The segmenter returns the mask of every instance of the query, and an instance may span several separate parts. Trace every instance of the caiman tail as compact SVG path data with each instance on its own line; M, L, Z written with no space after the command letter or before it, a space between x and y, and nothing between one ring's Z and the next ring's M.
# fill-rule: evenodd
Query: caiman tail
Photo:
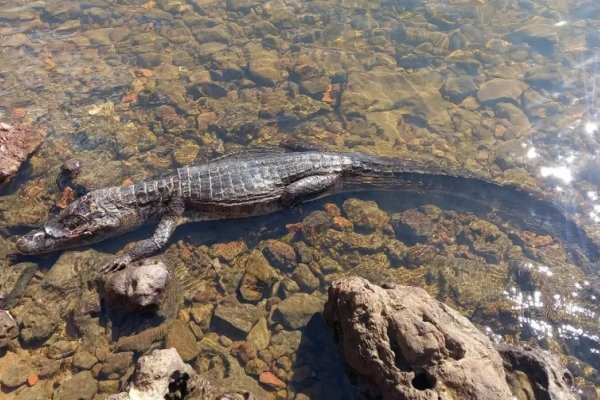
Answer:
M499 183L485 177L444 166L437 167L430 164L412 160L388 158L353 153L353 169L349 176L344 176L344 191L379 190L392 190L406 193L408 197L402 196L398 198L409 198L417 193L422 193L425 202L435 204L443 208L451 208L488 214L500 221L508 221L521 228L553 235L559 235L565 241L570 254L578 258L577 263L581 261L581 255L585 256L590 263L596 264L600 258L600 247L571 217L576 211L573 206L520 187L512 183Z

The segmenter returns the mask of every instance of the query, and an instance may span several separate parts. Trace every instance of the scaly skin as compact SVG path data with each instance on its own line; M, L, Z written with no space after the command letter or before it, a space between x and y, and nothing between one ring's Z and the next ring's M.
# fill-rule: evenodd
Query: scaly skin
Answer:
M411 187L435 188L451 185L458 191L470 189L478 197L477 188L506 190L509 195L517 198L515 208L523 207L521 201L547 208L549 214L561 211L552 204L524 192L516 187L504 186L446 169L435 168L414 161L376 157L358 153L341 153L308 151L287 153L241 154L214 161L204 165L182 167L170 176L133 185L107 188L91 191L71 204L39 229L22 236L17 242L18 252L25 254L44 253L98 242L134 229L146 223L159 221L152 237L140 242L132 249L103 267L102 271L118 270L133 261L147 257L163 249L178 225L189 220L208 220L254 216L277 211L333 193L366 189L375 190ZM557 217L549 215L553 221Z

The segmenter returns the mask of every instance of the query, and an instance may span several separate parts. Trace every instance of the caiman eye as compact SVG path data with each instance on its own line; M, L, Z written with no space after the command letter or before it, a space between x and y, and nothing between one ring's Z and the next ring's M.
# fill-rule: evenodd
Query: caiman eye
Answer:
M86 221L85 218L84 218L80 216L76 215L74 216L69 216L64 222L65 226L69 229L75 229L82 226Z

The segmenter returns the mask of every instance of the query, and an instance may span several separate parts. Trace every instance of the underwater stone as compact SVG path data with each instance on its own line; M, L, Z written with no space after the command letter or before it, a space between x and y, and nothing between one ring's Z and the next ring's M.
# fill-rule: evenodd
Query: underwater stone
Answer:
M74 375L63 383L60 387L55 390L54 397L55 399L68 400L91 400L97 392L97 383L94 379L90 371L83 371Z
M22 340L26 343L30 343L45 339L54 333L58 325L60 319L57 310L53 309L52 305L48 305L31 302L24 309L17 319L19 323L20 333L19 333Z
M505 101L509 100L514 102L518 101L523 92L527 87L526 83L512 79L508 79L494 78L483 83L479 88L477 93L477 97L480 102L488 102Z
M366 201L358 199L349 199L344 202L342 207L348 218L357 228L361 228L370 231L383 229L388 223L390 218L387 213L380 209L376 202L372 201Z
M279 279L277 272L273 267L271 267L263 255L259 251L254 251L247 259L245 265L245 272L240 283L239 292L244 300L255 302L271 294L273 286Z
M90 369L93 365L97 363L98 359L93 355L86 351L83 350L76 352L73 358L73 366L80 369L85 370Z
M459 103L467 97L473 95L477 92L477 87L472 77L467 75L461 76L448 78L442 87L441 91L444 96L448 98L455 103Z
M271 335L270 331L269 331L266 318L261 317L258 321L252 328L245 339L258 351L262 350L268 347L270 341Z
M51 345L48 349L47 356L52 359L60 359L68 357L72 355L76 352L79 345L78 342L74 341L59 340Z
M286 329L295 330L299 329L307 325L311 318L316 314L320 313L323 309L324 299L303 293L293 295L279 303L273 313L273 320L282 324Z
M227 333L231 336L231 331L235 335L241 335L245 337L261 316L262 312L258 307L251 304L244 304L237 301L234 296L229 296L222 300L215 309L213 316L213 324L219 329Z
M302 263L297 266L292 275L292 278L298 285L303 291L310 293L317 289L320 284L319 280L311 270L307 264Z
M100 372L103 375L115 379L110 375L116 374L117 377L125 373L130 366L132 362L134 353L130 351L127 352L109 353L106 358Z
M33 371L33 367L31 365L14 353L8 352L0 358L0 383L6 388L15 388L25 383L29 374Z
M16 322L7 310L0 310L0 351L9 344L10 340L14 339L18 334L18 328Z
M169 327L165 339L165 347L170 348L175 348L183 361L187 362L192 360L199 354L200 350L196 342L195 337L190 329L183 320L174 320Z
M292 246L287 243L277 240L268 240L264 242L263 254L271 264L278 268L291 268L296 261L296 254L295 250Z

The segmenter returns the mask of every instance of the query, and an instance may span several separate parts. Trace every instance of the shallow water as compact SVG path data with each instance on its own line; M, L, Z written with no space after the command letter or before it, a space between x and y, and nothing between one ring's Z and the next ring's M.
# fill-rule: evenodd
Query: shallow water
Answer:
M509 200L484 197L482 203L454 195L464 188L451 188L441 192L363 193L360 198L376 201L383 214L370 203L343 203L358 195L337 196L287 212L246 220L196 224L180 228L165 253L181 284L180 302L164 312L166 321L183 320L194 333L201 354L191 362L199 372L212 371L226 382L243 382L270 398L358 398L361 394L344 375L336 349L318 316L297 330L271 319L269 311L280 301L303 292L321 300L330 281L342 275L357 274L379 283L389 281L422 286L494 334L509 340L531 340L561 355L575 375L584 398L596 398L600 350L598 262L590 248L600 244L599 152L600 124L596 72L600 50L600 5L594 1L333 1L191 0L127 1L93 0L84 2L0 0L0 122L38 124L48 131L46 140L10 183L0 189L0 293L11 302L3 305L19 323L19 335L0 344L23 360L42 380L35 385L2 386L1 398L47 398L73 374L90 369L96 389L89 398L101 399L123 387L139 350L114 371L105 370L118 338L160 323L149 317L125 316L97 305L86 274L106 256L151 233L146 229L84 249L31 258L12 257L14 236L43 223L61 196L54 181L63 161L76 156L84 165L77 182L92 188L148 179L175 168L253 146L272 145L291 137L330 148L425 160L436 166L447 165L500 182L516 185L563 205L571 225L540 223L538 216L516 217L502 208L520 207ZM269 252L274 239L291 245L297 258L284 266L266 257L274 280L258 300L240 299L268 321L269 346L256 356L286 383L278 392L261 386L231 354L231 341L246 339L243 334L198 317L199 310L239 295L250 256ZM314 210L334 212L326 202L334 203L372 247L354 248L352 236L339 223L314 239L297 225ZM27 340L28 321L47 314L49 327L35 340ZM14 283L32 268L21 262L33 262L40 268L16 297ZM361 226L352 211L368 213L382 224ZM85 351L96 359L89 367L73 361ZM231 259L220 253L239 247ZM167 345L157 338L154 348Z

